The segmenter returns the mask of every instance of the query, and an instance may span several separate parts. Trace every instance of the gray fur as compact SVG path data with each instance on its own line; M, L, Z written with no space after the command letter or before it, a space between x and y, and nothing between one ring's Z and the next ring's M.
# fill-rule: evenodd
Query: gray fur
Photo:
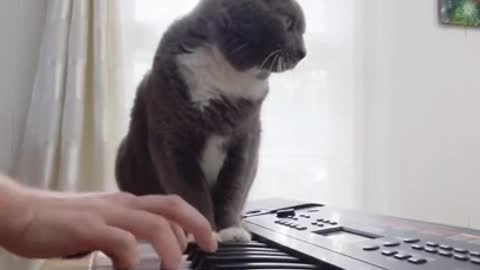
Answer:
M137 195L156 194L178 194L199 210L217 230L239 225L241 211L257 171L261 127L260 118L261 106L268 89L268 80L270 73L293 69L306 54L303 39L306 24L300 6L293 0L202 0L191 13L175 22L165 34L157 50L151 71L146 75L138 88L128 133L119 148L116 167L116 177L120 189ZM198 67L189 66L189 57L193 57L206 48L219 51L222 59L226 60L235 76L221 83L216 81L198 82L202 79L194 77L202 74ZM213 136L220 136L226 139L221 143L225 158L218 174L208 173L218 177L208 181L200 163L208 140ZM194 100L194 87L201 88L203 100ZM225 89L212 89L216 87L224 88L230 81L237 90ZM247 79L240 81L234 72L238 72ZM217 74L209 74L214 78L225 79ZM250 82L260 89L250 89Z

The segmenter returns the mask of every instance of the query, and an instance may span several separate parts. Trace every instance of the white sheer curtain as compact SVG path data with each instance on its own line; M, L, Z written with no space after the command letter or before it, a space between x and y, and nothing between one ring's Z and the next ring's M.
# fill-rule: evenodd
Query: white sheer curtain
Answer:
M299 0L306 12L308 26L306 40L309 53L307 59L293 72L274 76L271 81L271 92L265 105L263 115L264 132L261 153L261 161L258 177L251 193L250 199L270 197L282 197L335 204L348 207L355 205L357 178L355 144L357 133L356 127L355 72L357 61L355 57L355 0ZM135 80L136 84L150 66L155 49L162 34L174 19L189 11L199 0L166 1L150 0L135 0L133 9L134 43ZM132 87L130 103L135 92Z
M122 17L124 7L118 0L48 0L48 12L44 29L40 56L22 144L19 150L15 176L27 184L41 188L68 191L96 191L114 188L113 165L117 145L124 131L127 120L124 98L128 65L122 62L129 57L123 55L125 43L122 36L124 21ZM0 269L33 269L40 264L35 261L28 261L4 254L0 254Z
M16 175L24 182L38 187L69 191L106 189L113 181L113 162L115 149L125 126L126 119L123 99L125 74L123 68L127 66L122 61L127 58L122 54L123 41L120 30L123 22L118 1L98 1L50 0L38 67L23 142L19 154L19 158Z
M263 118L264 130L259 173L251 194L251 199L270 197L282 197L330 203L342 206L353 206L356 202L358 180L356 146L357 136L359 132L356 128L357 109L355 81L357 77L355 73L358 62L355 52L357 43L355 22L356 14L354 0L299 0L306 12L308 26L306 40L309 53L308 57L295 71L273 77L271 83L272 90L264 108ZM138 82L150 65L155 48L163 32L172 20L190 10L198 1L188 0L167 3L154 0L136 0L134 9L135 45L135 82ZM132 90L130 101L134 94Z

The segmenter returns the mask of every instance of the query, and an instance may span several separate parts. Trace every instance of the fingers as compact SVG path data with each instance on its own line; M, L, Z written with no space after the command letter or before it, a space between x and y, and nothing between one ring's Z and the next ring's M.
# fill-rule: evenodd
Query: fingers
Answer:
M181 227L174 223L171 223L172 231L174 232L180 247L183 253L186 249L188 244L186 235L184 231Z
M136 210L121 210L119 211L111 209L107 218L107 223L112 226L116 226L131 232L139 239L149 241L155 250L162 259L162 269L176 269L181 261L186 244L185 236L182 237L183 231L176 225L171 225L171 223L162 217L147 212Z
M177 196L156 196L152 195L139 198L135 202L133 207L163 216L182 227L188 232L191 232L195 237L200 247L206 251L213 252L217 250L217 243L212 236L212 228L208 221L194 208L179 197Z
M137 242L135 237L130 233L122 229L108 226L103 224L100 224L94 227L86 228L83 234L83 245L89 250L98 250L103 252L111 258L116 268L122 269L126 269L134 267L139 264L139 260L137 250Z

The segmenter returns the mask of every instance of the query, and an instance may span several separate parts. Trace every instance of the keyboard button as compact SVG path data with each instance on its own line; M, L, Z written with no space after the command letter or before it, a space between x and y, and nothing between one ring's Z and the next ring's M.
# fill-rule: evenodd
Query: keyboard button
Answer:
M363 250L368 251L375 251L381 248L377 245L373 245L371 246L367 246L363 247Z
M398 242L384 242L384 246L387 247L395 247L400 245L400 243Z
M453 255L451 252L443 250L440 250L439 252L438 250L438 254L445 257L452 257Z
M409 244L417 243L420 242L420 239L414 238L407 238L403 239L403 242Z
M383 250L382 253L382 255L388 256L392 256L398 253L397 251L389 250Z
M315 222L310 223L315 226L318 225L318 224L319 223Z
M471 261L474 265L475 264L480 265L480 259L476 258L472 258Z
M308 228L304 226L299 226L301 227L297 227L297 230L304 231L308 229Z
M428 247L426 247L425 250L426 252L434 254L438 252L437 249Z
M405 260L413 256L406 254L399 253L395 255L394 258L401 260Z
M332 220L329 224L334 226L337 225L339 224L336 222L332 222Z
M471 256L480 257L480 252L476 251L472 251L470 252Z
M461 248L455 248L454 250L456 253L467 254L469 253L468 250Z
M408 262L415 264L423 264L427 263L427 260L423 258L413 257L409 259Z
M440 245L439 248L445 250L452 250L453 248L451 246L445 245Z
M422 250L425 248L421 245L415 244L416 245L412 245L412 248L416 250Z
M426 245L430 247L434 247L434 248L438 247L438 244L434 242L426 242Z
M464 255L458 254L457 254L453 256L455 257L454 258L458 260L464 261L468 261L469 259L470 258Z

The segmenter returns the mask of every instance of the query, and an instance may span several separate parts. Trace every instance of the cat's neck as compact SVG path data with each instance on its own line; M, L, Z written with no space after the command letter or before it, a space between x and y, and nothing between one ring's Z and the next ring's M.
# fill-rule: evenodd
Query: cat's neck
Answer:
M208 106L212 100L218 100L223 98L240 99L244 99L254 101L259 101L264 99L268 92L269 84L269 73L256 69L251 69L243 72L235 69L225 58L218 48L213 45L205 45L195 49L190 53L178 55L176 61L182 76L188 86L191 98L193 103L200 107Z

